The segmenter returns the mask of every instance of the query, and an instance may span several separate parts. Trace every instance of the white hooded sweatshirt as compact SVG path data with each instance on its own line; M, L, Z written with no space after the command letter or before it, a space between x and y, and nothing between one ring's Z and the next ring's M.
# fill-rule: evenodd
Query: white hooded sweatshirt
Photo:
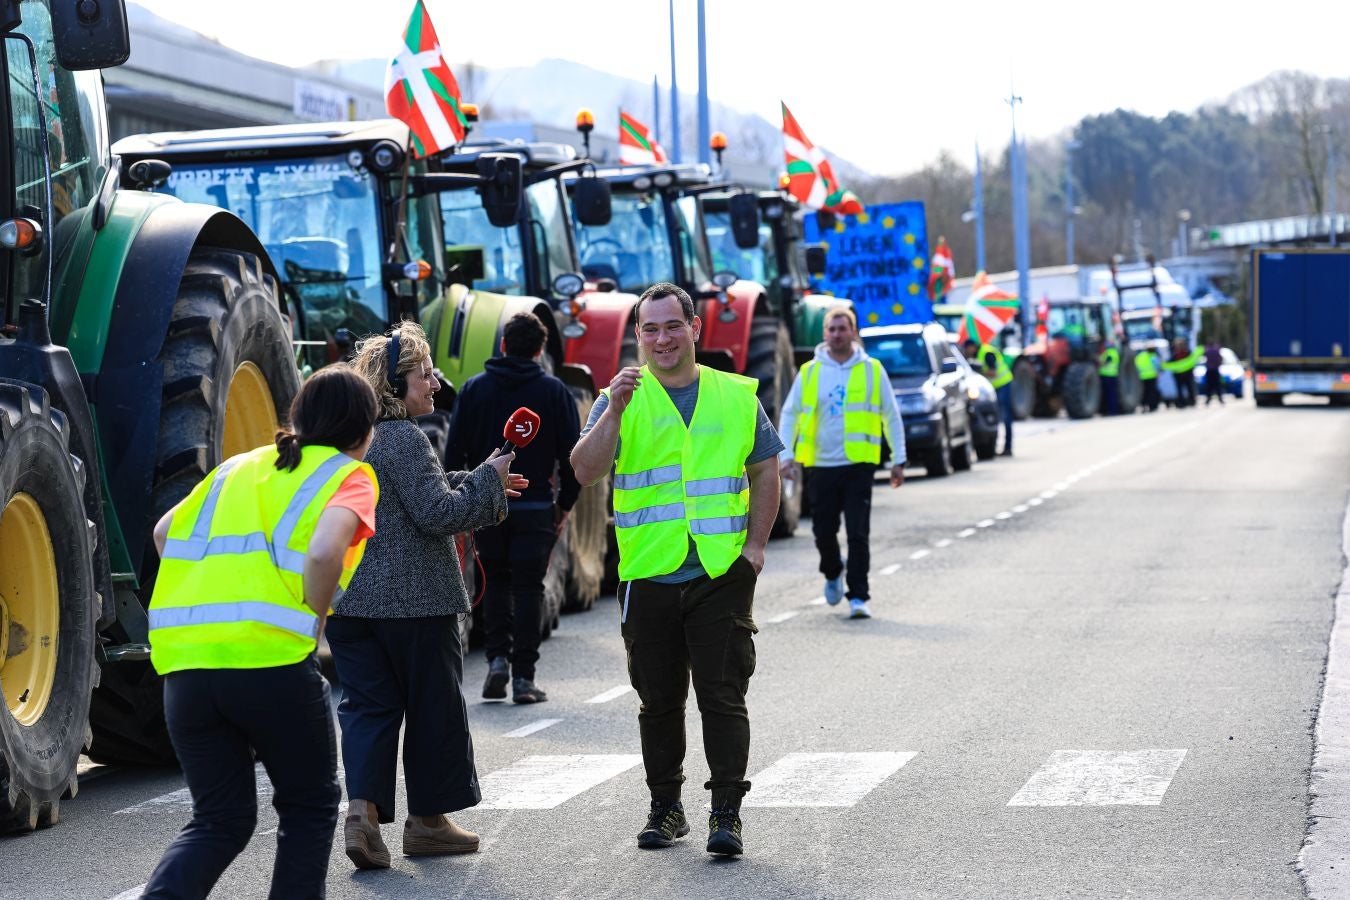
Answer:
M846 387L852 368L869 358L860 345L855 344L853 355L841 364L830 355L827 344L821 343L815 349L815 360L820 363L816 386L821 400L816 413L819 420L815 467L834 467L851 465L844 448L844 402ZM881 385L882 431L893 453L887 467L907 461L903 423L894 392L887 377ZM780 453L780 461L788 461L794 458L797 425L802 406L800 374L792 387L781 412L779 434L787 448Z

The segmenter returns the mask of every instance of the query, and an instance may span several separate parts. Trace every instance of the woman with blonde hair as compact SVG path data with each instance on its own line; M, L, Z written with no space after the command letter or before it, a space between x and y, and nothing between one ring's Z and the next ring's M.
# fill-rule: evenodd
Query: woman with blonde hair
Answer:
M390 854L378 826L393 821L400 727L404 728L403 758L408 808L401 849L406 857L477 851L479 836L453 823L446 815L476 805L481 798L461 685L463 661L456 616L471 611L455 548L455 534L496 524L507 516L507 496L517 496L525 480L507 472L514 455L495 453L473 471L446 473L413 417L430 413L439 383L433 371L429 345L421 327L407 321L388 333L359 341L352 365L374 389L382 410L367 457L379 480L382 492L376 510L378 533L367 545L365 559L330 617L327 634L343 694L338 710L349 804L344 826L345 852L358 868L389 868Z

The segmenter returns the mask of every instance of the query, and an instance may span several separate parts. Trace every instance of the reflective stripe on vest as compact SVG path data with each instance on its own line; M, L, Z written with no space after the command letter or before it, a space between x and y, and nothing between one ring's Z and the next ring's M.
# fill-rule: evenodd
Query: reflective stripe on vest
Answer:
M1140 351L1135 354L1135 365L1141 380L1153 380L1157 378L1158 372L1156 358L1152 350L1146 349Z
M1119 373L1120 359L1119 349L1113 347L1109 347L1103 352L1099 366L1099 377L1118 377Z
M677 570L687 557L691 538L702 567L713 578L726 572L744 545L748 523L749 483L744 464L752 449L758 417L757 380L701 367L695 409L688 426L659 382L644 366L643 389L637 390L624 412L620 427L620 443L613 484L614 519L620 556L619 577L626 581L668 574Z
M374 484L374 470L330 447L304 447L298 469L286 473L275 469L276 449L268 446L228 459L190 493L174 513L149 612L151 661L160 674L187 669L264 668L297 663L315 650L319 618L304 602L303 572L305 555L319 517L343 481L357 469L364 469ZM337 594L347 587L364 551L364 541L347 552Z
M845 456L851 463L880 463L882 436L882 391L891 388L879 361L865 356L861 362L851 367L846 385L843 409L843 435ZM799 371L801 404L793 455L802 466L816 465L820 422L819 410L821 403L819 379L821 364L817 359L804 364Z
M1013 374L1002 353L991 345L985 343L980 345L977 354L986 375L989 379L992 387L997 389L1013 381ZM988 361L991 355L995 361L993 374L989 374Z

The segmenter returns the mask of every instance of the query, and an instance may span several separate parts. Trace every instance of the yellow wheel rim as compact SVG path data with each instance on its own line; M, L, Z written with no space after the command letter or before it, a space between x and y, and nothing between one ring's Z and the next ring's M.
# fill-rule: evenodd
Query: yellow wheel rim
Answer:
M244 361L235 371L231 380L225 406L225 425L221 458L227 458L273 442L279 422L269 386L262 372L254 362Z
M16 493L0 514L0 684L9 713L22 725L31 726L41 718L51 697L57 666L60 617L60 598L55 555L45 517L37 502L27 493Z

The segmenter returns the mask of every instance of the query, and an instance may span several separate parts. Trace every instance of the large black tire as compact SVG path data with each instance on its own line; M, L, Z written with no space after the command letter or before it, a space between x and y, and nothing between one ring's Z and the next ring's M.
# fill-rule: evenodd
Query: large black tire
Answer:
M1283 405L1283 395L1273 394L1256 393L1254 396L1256 406L1261 407L1277 407Z
M1121 415L1133 414L1138 408L1142 400L1143 388L1133 356L1126 347L1121 354L1117 380L1118 402Z
M566 562L562 609L566 611L584 611L591 608L601 591L608 538L610 478L607 473L599 482L583 488L572 510L554 553ZM571 386L581 423L585 423L595 398L593 391L583 386Z
M972 448L973 438L968 435L965 441L958 445L953 445L950 456L954 471L968 471L972 466Z
M227 457L270 442L300 385L289 334L280 311L276 286L255 255L231 249L200 247L193 250L184 271L159 359L163 372L163 393L151 504L151 523L183 498L204 477ZM162 683L146 662L107 665L90 713L95 738L90 754L110 763L171 764L175 757L163 722ZM142 573L142 603L148 604L154 578L156 553L148 551Z
M937 447L930 451L927 457L925 466L927 475L931 477L947 477L954 471L950 433L945 420L940 423Z
M1036 400L1037 389L1036 384L1037 379L1034 364L1028 359L1019 357L1012 366L1013 380L1011 384L1014 420L1023 421L1032 415Z
M1100 378L1095 364L1086 362L1075 362L1070 364L1064 375L1062 387L1063 404L1070 418L1077 419L1089 418L1097 413L1101 402L1101 389Z
M974 441L974 450L977 458L981 461L987 461L992 459L996 456L997 440L996 434L992 439Z
M93 560L94 526L86 517L81 493L86 475L81 462L68 453L69 432L64 414L50 407L48 395L40 387L0 381L0 630L0 678L5 704L0 711L0 832L29 831L58 822L60 800L67 792L73 797L78 789L76 769L80 753L89 745L89 701L100 676L95 660L96 625L102 603L96 588Z
M751 326L745 374L759 381L758 398L770 420L776 426L780 419L780 414L796 375L791 337L785 323L780 319L766 312L755 316ZM801 513L801 492L798 485L785 485L782 478L780 482L780 501L778 513L771 532L771 537L789 537L795 532Z

